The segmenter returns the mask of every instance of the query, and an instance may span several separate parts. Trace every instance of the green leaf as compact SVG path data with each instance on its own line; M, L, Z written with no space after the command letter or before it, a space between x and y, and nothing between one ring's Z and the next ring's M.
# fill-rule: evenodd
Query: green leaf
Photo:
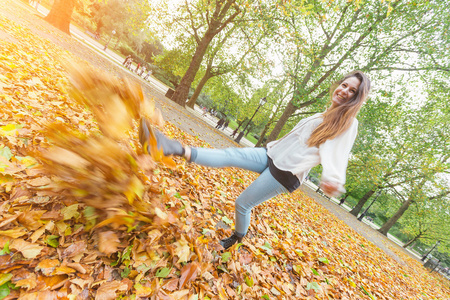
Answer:
M217 268L218 269L224 272L225 273L229 273L229 272L224 266L220 265L218 265Z
M114 261L109 265L112 266L113 266L113 267L117 265L118 265L120 258L116 261Z
M366 295L368 295L371 299L375 300L374 296L365 289L364 286L361 285L360 287Z
M131 245L126 247L122 255L122 259L121 259L122 261L126 260L130 260L131 256L132 247Z
M47 236L47 237L45 241L49 246L56 248L59 246L59 240L58 242L59 236L55 235L51 235Z
M128 277L129 273L130 275L131 269L127 267L125 267L125 268L121 273L121 277L124 278Z
M221 255L222 261L222 262L226 262L230 259L231 255L231 254L230 252L226 252Z
M246 275L245 278L245 282L247 286L252 287L254 284L253 278Z
M223 216L222 219L223 222L229 225L230 225L234 222L228 218L226 217L228 216Z
M166 278L169 274L172 268L171 268L166 267L162 268L157 271L155 276L161 278Z
M12 157L13 156L11 151L9 147L5 146L7 147L0 148L0 156L3 156L4 157L9 161Z
M261 297L266 300L270 300L269 296L266 294L265 294Z
M307 283L306 291L307 290L314 289L314 291L318 292L320 289L320 287L318 283L314 282L311 282Z
M4 247L0 252L0 256L2 255L9 254L10 252L9 245L10 241L7 241L4 246Z
M300 265L294 265L293 268L294 272L300 275L301 275L302 266Z
M237 296L238 294L239 296L242 291L242 285L238 285L236 289Z
M319 261L325 264L329 264L329 260L326 258L318 258Z
M8 282L13 276L12 274L7 273L5 274L0 274L0 286Z
M151 267L150 267L145 264L143 264L139 265L136 269L136 271L138 271L140 273L146 273L147 271L151 269Z
M319 276L321 275L313 268L311 268L312 271L314 275Z
M0 300L5 298L6 297L10 294L10 290L8 286L8 283L4 283L3 285L0 285Z
M264 245L261 247L266 250L270 250L273 249L271 245L266 241Z

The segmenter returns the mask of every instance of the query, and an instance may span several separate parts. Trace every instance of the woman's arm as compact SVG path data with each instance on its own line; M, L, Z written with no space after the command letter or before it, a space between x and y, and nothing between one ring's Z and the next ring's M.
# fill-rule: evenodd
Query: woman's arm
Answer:
M332 140L328 140L319 147L319 151L320 159L323 169L321 180L322 181L321 188L328 196L337 196L340 194L345 192L344 186L346 179L346 170L347 168L349 155L357 135L358 121L355 119L350 128L343 133Z

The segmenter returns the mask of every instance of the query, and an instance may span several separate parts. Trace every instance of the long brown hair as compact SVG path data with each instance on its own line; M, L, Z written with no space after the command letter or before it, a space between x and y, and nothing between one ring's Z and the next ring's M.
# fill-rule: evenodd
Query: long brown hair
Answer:
M334 83L330 88L330 98L332 97L334 92L339 85L348 78L355 77L360 81L359 87L354 96L348 101L337 106L332 106L323 113L323 121L312 133L306 144L310 147L314 146L318 147L327 140L332 139L339 135L349 128L367 97L370 89L370 80L362 71L353 71L340 80Z

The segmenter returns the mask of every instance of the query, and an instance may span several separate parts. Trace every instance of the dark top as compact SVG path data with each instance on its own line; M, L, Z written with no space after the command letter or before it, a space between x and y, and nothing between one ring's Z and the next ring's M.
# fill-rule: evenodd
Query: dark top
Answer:
M272 159L268 156L268 163L270 172L273 177L281 184L291 193L297 189L300 185L300 182L297 176L296 176L292 173L290 171L286 171L278 169L274 164Z

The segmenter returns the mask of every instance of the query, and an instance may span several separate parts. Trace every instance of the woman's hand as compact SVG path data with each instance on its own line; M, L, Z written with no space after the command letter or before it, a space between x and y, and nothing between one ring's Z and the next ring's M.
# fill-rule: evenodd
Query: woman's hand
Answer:
M340 192L339 193L339 188L338 184L330 182L322 182L320 186L320 187L325 194L330 197L334 197L339 196Z

